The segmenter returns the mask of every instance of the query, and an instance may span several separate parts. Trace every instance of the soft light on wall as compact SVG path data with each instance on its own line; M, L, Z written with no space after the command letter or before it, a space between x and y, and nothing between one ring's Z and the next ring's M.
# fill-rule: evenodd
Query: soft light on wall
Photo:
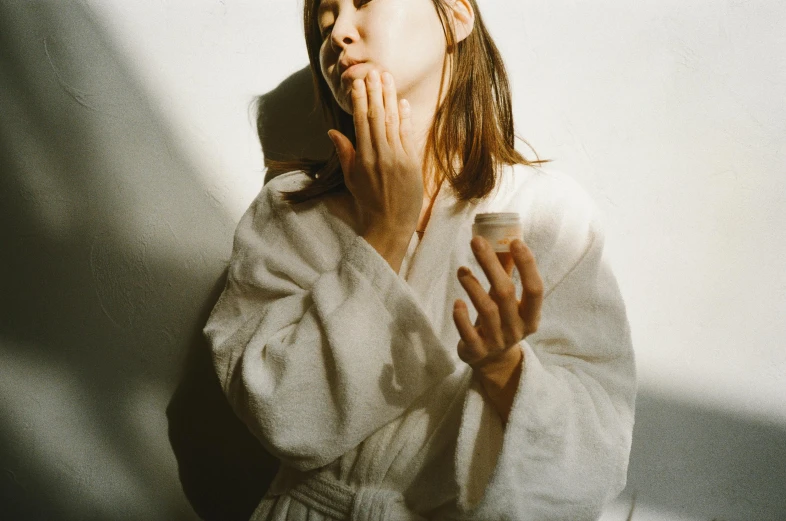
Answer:
M188 467L182 440L201 427L198 406L182 407L183 402L216 399L195 391L203 380L188 377L199 365L199 330L220 286L235 224L263 184L265 157L288 147L325 151L330 144L311 107L308 65L301 29L302 0L136 0L0 2L0 168L1 300L0 375L0 503L28 519L191 519L220 509L218 496L194 505L199 465ZM628 308L639 365L641 391L628 490L603 520L622 519L634 491L638 495L635 519L778 519L786 516L786 400L786 269L786 54L786 4L775 1L566 2L477 0L509 69L518 133L592 194L605 213L611 256ZM244 441L211 462L261 490L260 472L275 465L256 452L239 471L243 455L255 451ZM250 486L236 511L223 518L241 518L256 493ZM208 429L203 440L230 439Z

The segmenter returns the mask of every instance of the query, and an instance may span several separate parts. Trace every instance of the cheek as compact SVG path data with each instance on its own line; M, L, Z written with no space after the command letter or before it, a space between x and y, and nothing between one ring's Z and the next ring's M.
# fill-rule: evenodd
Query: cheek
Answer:
M416 16L402 16L396 13L382 23L376 25L370 33L369 44L373 49L373 57L379 60L381 64L406 75L432 68L440 56L445 53L439 50L445 45L445 39L437 13L420 14Z
M319 58L320 71L324 79L327 73L326 66L326 47L324 43L320 49Z

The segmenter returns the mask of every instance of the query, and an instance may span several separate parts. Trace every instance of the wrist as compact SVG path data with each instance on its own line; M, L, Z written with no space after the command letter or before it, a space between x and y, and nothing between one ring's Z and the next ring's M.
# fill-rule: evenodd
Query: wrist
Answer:
M506 387L516 372L520 373L523 363L523 352L518 344L506 350L496 357L482 361L477 364L473 365L473 371L482 382L488 387L500 389Z
M412 231L407 236L399 230L394 230L379 228L368 228L362 235L363 239L370 245L386 260L393 270L398 274L404 257L411 239Z
M507 424L511 412L523 369L523 352L517 344L509 349L499 358L473 369L475 374L488 397L501 418L503 425Z

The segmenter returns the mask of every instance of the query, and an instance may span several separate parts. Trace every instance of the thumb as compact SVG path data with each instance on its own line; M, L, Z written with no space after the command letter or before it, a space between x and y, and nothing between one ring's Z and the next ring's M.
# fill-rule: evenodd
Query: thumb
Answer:
M328 131L328 135L335 147L345 179L351 172L352 165L354 164L355 150L350 140L340 132L335 130Z

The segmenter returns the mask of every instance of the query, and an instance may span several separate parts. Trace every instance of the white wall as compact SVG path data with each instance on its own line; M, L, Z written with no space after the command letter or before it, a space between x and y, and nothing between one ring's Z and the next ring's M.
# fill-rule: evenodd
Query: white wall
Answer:
M283 124L289 114L307 122L307 58L301 32L301 2L266 0L95 0L69 1L0 2L0 53L1 234L10 246L0 253L2 312L0 335L0 448L5 475L0 477L0 500L33 518L191 519L195 517L181 490L170 440L173 420L164 413L199 350L198 332L229 254L233 226L263 184L263 160L252 102L265 94L266 151L286 149L299 130ZM637 492L635 519L778 519L786 516L783 484L786 479L786 351L784 342L786 307L786 42L786 4L772 0L552 2L479 0L482 14L509 66L518 133L590 191L605 212L612 258L628 308L638 360L641 394L628 490L605 518L624 519L631 494ZM305 143L312 150L327 151L326 131L314 122Z

